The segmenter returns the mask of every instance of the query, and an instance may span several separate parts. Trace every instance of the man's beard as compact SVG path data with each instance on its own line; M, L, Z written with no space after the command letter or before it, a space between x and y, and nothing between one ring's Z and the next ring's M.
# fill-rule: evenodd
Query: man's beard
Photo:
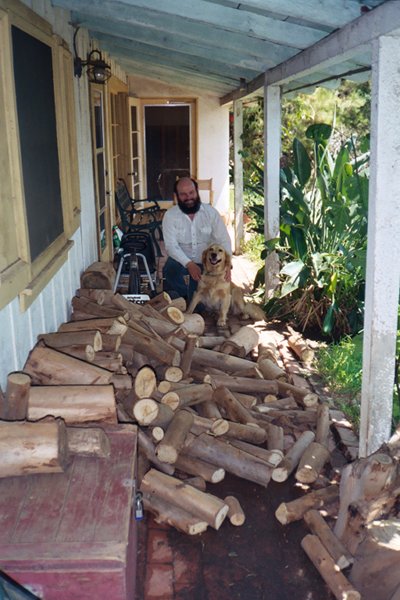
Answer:
M196 213L200 209L201 201L199 195L192 205L188 206L185 202L183 202L178 199L178 205L181 211L185 214L192 214Z

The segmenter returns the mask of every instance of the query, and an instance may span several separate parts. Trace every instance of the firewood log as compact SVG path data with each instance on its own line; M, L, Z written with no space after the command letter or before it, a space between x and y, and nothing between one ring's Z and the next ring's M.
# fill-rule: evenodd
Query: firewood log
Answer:
M135 393L138 398L142 398L151 397L157 386L157 382L156 375L153 369L147 366L143 366L137 373L134 381L133 388Z
M173 392L169 392L162 397L161 402L168 405L174 410L185 407L194 405L211 400L213 395L213 391L211 385L207 384L192 384L184 387L175 389Z
M170 295L166 292L161 292L149 300L148 302L151 306L157 310L159 310L167 306L171 303L171 299Z
M69 460L66 429L65 425L60 419L37 423L0 421L0 451L2 459L0 465L0 477L23 476L32 473L59 473L64 471L68 464Z
M59 332L63 332L87 330L99 330L102 334L117 335L122 335L127 331L128 327L124 319L120 317L114 318L106 318L98 318L67 322L60 325L58 329Z
M330 589L337 600L361 600L361 595L351 584L345 576L336 568L334 561L317 536L309 534L302 539L301 545L304 550Z
M171 298L170 305L175 307L177 308L184 313L186 312L187 308L187 303L185 299L186 298L180 297L172 299Z
M155 446L151 439L138 427L138 446L140 450L144 453L147 458L157 469L166 473L170 475L173 475L175 471L175 466L171 464L163 463L157 458L155 451Z
M166 365L159 365L155 370L158 380L165 380L168 382L180 382L183 378L183 372L181 367L174 366L174 367ZM170 390L165 390L168 391Z
M255 379L243 377L235 377L215 375L213 373L212 378L214 387L219 387L224 386L232 392L255 393L269 394L270 393L275 394L278 392L277 381L269 381L261 379ZM229 358L235 358L234 356Z
M61 332L57 332L45 334L40 334L37 341L42 340L46 346L56 349L61 349L73 345L84 345L88 344L92 346L95 352L102 351L102 337L100 331L96 330L79 330L81 331Z
M174 465L179 470L189 474L199 476L211 483L218 483L224 479L225 475L225 471L223 468L219 467L200 459L186 455L181 453L178 457Z
M229 507L228 513L228 517L232 525L236 526L240 526L244 524L245 520L245 515L243 510L239 502L236 497L232 496L225 496L224 501Z
M91 362L96 365L108 370L116 372L117 373L124 374L128 373L123 363L123 357L121 353L117 352L110 352L102 351L100 352L96 352Z
M206 481L202 478L198 476L194 476L192 477L188 477L184 479L185 484L190 485L201 491L206 492L207 487L206 485Z
M297 357L304 363L311 363L314 358L314 352L308 345L306 341L299 333L294 333L289 336L287 341L288 345Z
M250 424L250 425L239 422L229 421L225 421L228 427L226 434L225 434L227 438L232 438L234 439L259 445L264 443L267 438L267 434L265 430L254 423Z
M339 496L339 487L336 485L330 485L330 486L313 491L298 498L290 502L280 504L275 513L276 518L282 525L286 525L292 522L302 519L307 511L313 509L320 509L336 501Z
M164 523L170 525L180 531L189 535L196 535L202 533L207 529L208 523L200 518L186 511L182 508L171 504L158 496L147 493L143 493L143 500L144 508L155 515L155 521L158 523Z
M50 348L36 346L29 355L23 370L31 376L33 385L104 385L110 383L113 375L114 374L95 365L85 362L57 351Z
M172 464L176 462L179 453L184 444L187 435L190 430L194 419L193 414L185 410L178 410L168 425L165 431L165 435L156 448L156 454L160 461Z
M257 420L245 406L238 400L236 398L228 388L223 386L219 386L214 391L212 397L213 401L221 408L222 408L230 421L246 424L252 423L257 424Z
M163 428L159 426L155 426L150 428L151 435L152 439L155 443L159 442L164 438L165 432Z
M315 441L323 446L328 447L328 440L330 428L330 419L329 406L327 402L323 402L318 406L317 411L317 421L316 434Z
M113 265L107 262L94 262L81 274L81 287L84 288L105 289L112 290L115 278L115 271Z
M87 362L94 363L95 356L96 352L92 346L87 344L88 345L73 345L66 347L58 349L63 353L73 357Z
M285 381L287 380L287 376L286 372L277 365L275 361L274 361L269 358L267 358L263 355L258 359L257 363L258 367L263 375L265 379L270 380L277 379L281 379Z
M187 377L189 375L191 367L193 357L193 353L195 348L198 336L193 334L189 334L186 338L184 348L182 353L181 362L181 366L183 377Z
M315 482L320 474L325 464L330 459L330 451L324 446L313 441L305 450L300 459L295 475L296 480L302 483L306 483L310 484Z
M257 397L253 395L240 392L236 392L232 392L233 395L245 408L250 409L254 407L257 403Z
M274 468L282 461L283 457L283 452L277 449L269 450L254 444L237 439L230 439L229 443L237 448L254 456L265 462L268 467Z
M116 352L119 350L121 343L121 339L122 341L121 335L107 334L103 333L102 336L102 341L103 351L112 352Z
M333 532L320 513L316 509L311 509L304 514L304 520L312 533L317 536L334 561L336 567L341 570L345 569L353 563L354 561L353 557Z
M145 426L149 425L153 426L158 425L163 427L168 425L174 415L174 411L169 406L160 403L151 398L143 398L134 404L133 409L133 413L135 418L140 425Z
M231 354L244 357L252 351L257 346L259 339L259 335L256 329L249 325L247 325L242 327L234 334L223 342L220 347L220 351L227 354Z
M198 347L202 348L211 349L216 348L214 347L218 346L223 343L226 339L224 336L211 336L205 335L203 336L199 336L198 339Z
M73 315L75 312L80 313L84 313L88 316L85 318L96 317L113 317L115 318L119 316L126 320L129 318L129 314L126 310L115 307L116 306L100 305L86 298L74 296L71 302L73 310Z
M184 320L182 324L183 329L189 334L193 334L199 336L203 335L205 329L205 325L204 318L200 314L194 313L193 314L183 313Z
M287 479L297 466L301 458L307 447L313 442L315 435L312 431L305 431L290 449L279 466L275 468L272 474L272 479L277 482L282 482L287 480Z
M7 383L6 392L4 397L3 408L1 418L12 421L23 420L26 418L28 407L29 396L31 385L31 379L28 374L20 372L9 373L7 377Z
M204 348L195 348L193 355L193 363L194 368L202 370L209 367L219 369L226 373L230 373L236 371L254 367L254 363L249 360L225 354ZM173 336L171 339L171 344L179 350L182 351L184 347L184 341ZM195 331L191 331L191 333L196 333Z
M261 405L256 409L262 412L266 409L276 409L280 410L293 409L297 409L298 405L292 396L288 396L284 398L277 399L274 395L269 394L264 397L264 406Z
M93 422L116 423L117 419L113 385L88 386L82 385L61 385L57 386L34 386L30 388L27 417L30 421L37 421L48 415L62 418L67 424L76 423Z
M306 408L315 407L318 403L318 395L311 393L309 389L296 386L280 380L277 380L278 391L282 394L288 393L292 394L296 401Z
M170 305L167 306L159 310L160 314L164 316L165 317L167 317L170 322L176 325L181 325L183 324L185 319L184 315L180 309L174 306Z
M203 433L196 437L189 434L186 439L185 445L183 451L184 453L222 467L227 471L242 478L259 484L266 487L270 480L272 470L264 462L257 458L236 448L220 439Z
M270 450L278 450L283 451L284 447L284 435L283 428L279 426L275 425L271 423L266 423L265 427L267 434L267 448Z
M67 427L66 431L67 435L67 443L69 454L78 454L84 456L93 456L103 458L108 458L110 455L110 444L108 436L103 429L95 427Z
M123 335L123 343L131 344L137 352L141 353L160 362L173 366L179 366L181 358L179 351L163 340L156 339L150 334L145 334L130 329Z
M141 483L141 490L145 493L150 493L155 495L201 518L216 530L219 529L228 511L228 506L220 499L212 495L200 491L171 476L159 472L152 468L144 477Z
M199 415L203 417L216 420L217 419L221 419L222 417L221 413L218 408L214 401L210 400L211 401L206 401L201 403L196 406L196 409Z

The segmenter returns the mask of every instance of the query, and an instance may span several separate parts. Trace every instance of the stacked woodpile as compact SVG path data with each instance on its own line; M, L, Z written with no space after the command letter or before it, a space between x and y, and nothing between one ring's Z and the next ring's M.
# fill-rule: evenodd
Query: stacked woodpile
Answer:
M338 443L350 460L355 459L355 438L345 418L312 390L297 360L308 363L314 350L296 332L289 330L285 336L267 328L264 323L230 321L228 330L206 329L202 316L187 314L184 299L171 300L164 292L140 306L111 291L113 272L100 264L83 273L80 289L72 300L72 319L60 326L58 332L40 335L21 373L10 373L7 390L0 398L0 444L3 454L0 476L64 470L73 451L107 457L107 435L96 425L132 422L138 425L139 458L138 478L145 508L153 513L156 519L191 535L201 533L209 526L218 530L227 516L233 525L242 525L246 518L236 497L221 498L207 491L207 485L220 482L227 472L265 487L272 481L280 484L290 477L305 491L298 499L279 505L275 516L283 526L303 518L311 532L302 542L303 548L330 587L335 597L353 599L362 597L380 599L400 596L367 595L365 573L376 573L377 530L378 519L396 516L400 485L398 474L399 446L397 436L375 455L349 463L342 471L332 469L331 456ZM388 571L398 561L396 552L385 547ZM400 594L400 583L393 574L385 587ZM384 521L394 530L398 521Z

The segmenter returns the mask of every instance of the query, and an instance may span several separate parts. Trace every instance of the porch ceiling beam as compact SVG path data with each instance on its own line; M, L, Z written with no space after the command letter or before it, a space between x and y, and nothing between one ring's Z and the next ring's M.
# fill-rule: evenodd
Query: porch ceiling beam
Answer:
M235 90L220 99L220 105L228 103L261 89L265 81L270 85L281 85L304 76L333 65L350 59L362 51L369 52L369 46L372 41L382 35L394 34L398 36L400 29L400 3L395 0L390 0L367 13L312 46L273 68L249 82L246 91Z
M290 15L291 20L296 19L310 23L316 23L320 26L324 26L333 29L340 28L348 22L357 18L360 16L360 4L358 0L327 0L303 0L300 2L297 0L285 0L284 4L281 0L246 0L238 2L237 0L207 0L215 4L232 7L240 11L244 10L258 14L263 14L278 19L287 19L286 15Z
M208 75L213 75L219 77L229 76L235 85L239 83L240 77L251 78L257 71L234 66L228 63L223 63L218 60L209 60L193 57L174 51L164 52L158 48L147 45L141 44L128 40L124 40L103 34L99 34L95 37L101 42L102 47L110 53L119 56L122 54L126 57L130 55L137 58L160 65L167 66L172 65L177 68L183 68Z
M252 37L301 49L313 44L326 35L326 31L257 15L234 9L209 3L202 0L162 0L127 0L123 1L99 0L91 0L90 6L97 9L101 15L101 8L107 5L112 6L113 13L124 13L133 16L137 7L149 10L153 16L158 14L163 15L164 19L180 17L184 19L188 28L192 22L215 27L221 30L246 34ZM53 0L55 5L79 11L81 3L76 0L72 2L68 0ZM206 29L204 35L205 40L207 36Z
M198 57L200 60L215 61L215 58L220 63L254 71L253 77L270 66L268 61L244 52L221 49L219 49L217 55L214 48L188 42L175 36L169 35L159 31L152 31L150 36L148 30L144 30L140 27L125 26L126 31L122 31L121 28L116 29L111 36L109 24L105 19L82 20L80 24L90 30L97 39L103 39L106 35L110 42L118 40L121 45L129 44L134 44L138 48L144 47L144 49L151 47L165 55L165 49L170 53L176 52L194 57Z
M198 23L193 21L189 22L183 18L177 16L166 19L164 15L146 9L121 6L117 12L114 6L108 2L97 5L88 4L82 5L80 0L53 0L53 4L68 9L72 10L72 22L86 26L91 22L95 28L100 27L107 23L107 33L112 33L133 39L138 32L143 36L151 39L153 35L160 32L164 37L171 36L183 42L197 43L207 48L231 50L235 52L242 51L262 58L272 66L293 56L299 49L255 38L243 33L233 33L219 28ZM283 39L282 44L286 44Z

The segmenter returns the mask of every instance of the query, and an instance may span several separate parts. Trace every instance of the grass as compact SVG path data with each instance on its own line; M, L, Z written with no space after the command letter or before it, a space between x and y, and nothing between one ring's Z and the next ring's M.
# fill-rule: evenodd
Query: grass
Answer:
M356 429L358 429L360 416L360 405L362 370L362 349L363 337L361 333L353 338L348 337L344 338L338 343L320 349L317 355L316 368L328 387L334 398L336 404L353 424ZM393 426L400 422L400 415L398 395L395 389L393 400Z

